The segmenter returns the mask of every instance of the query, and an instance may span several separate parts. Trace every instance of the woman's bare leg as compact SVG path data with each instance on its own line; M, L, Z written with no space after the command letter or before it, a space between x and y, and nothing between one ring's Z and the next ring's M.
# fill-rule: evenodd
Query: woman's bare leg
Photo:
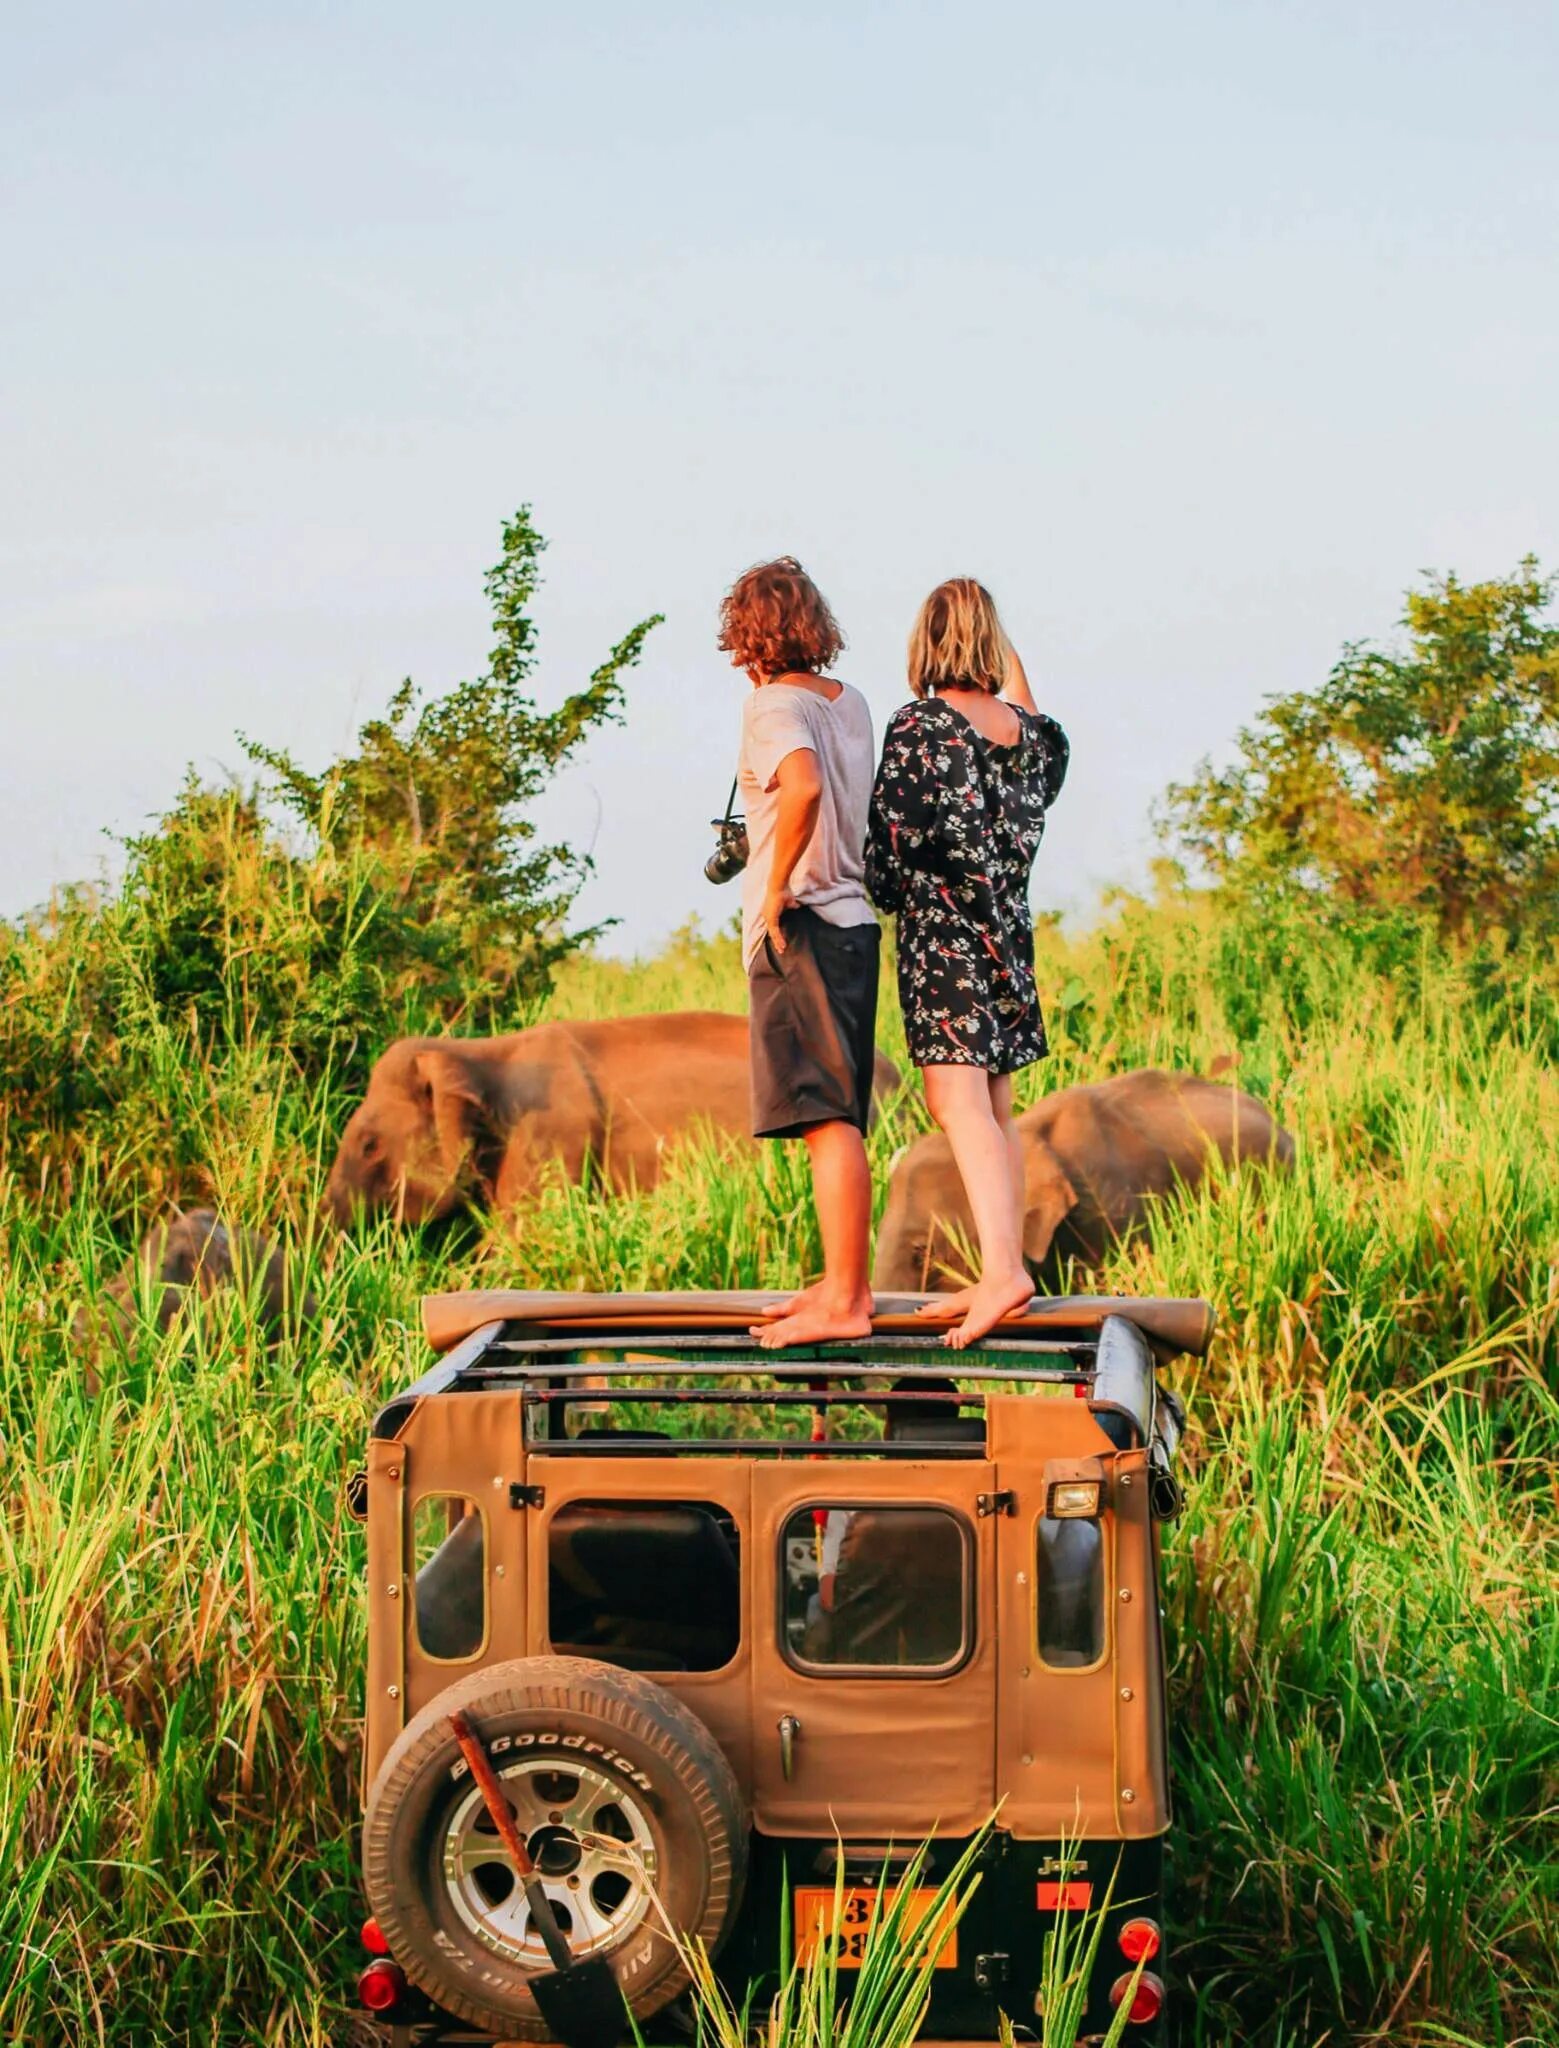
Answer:
M1021 1138L1016 1128L1012 1096L1012 1080L1009 1074L989 1076L992 1113L1002 1127L1007 1141L1021 1254L1021 1248L1026 1210L1026 1172Z
M962 1066L928 1066L923 1071L929 1109L950 1142L972 1212L981 1254L981 1275L964 1304L964 1321L945 1339L953 1348L964 1348L1030 1299L1033 1290L1021 1256L1021 1196L1016 1169L1018 1161L1010 1111L1010 1084L998 1090L984 1069Z
M1026 1207L1026 1176L1021 1139L1013 1118L1011 1076L991 1074L987 1077L991 1113L1004 1128L1009 1152L1020 1244ZM958 1320L967 1313L976 1290L972 1284L937 1296L916 1312L922 1317L941 1322Z

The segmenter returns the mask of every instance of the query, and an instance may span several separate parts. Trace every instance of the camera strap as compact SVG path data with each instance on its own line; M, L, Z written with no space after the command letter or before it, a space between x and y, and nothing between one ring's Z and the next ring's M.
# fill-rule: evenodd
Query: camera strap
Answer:
M730 792L725 810L724 823L729 824L733 821L735 800L739 784L739 774L733 778Z

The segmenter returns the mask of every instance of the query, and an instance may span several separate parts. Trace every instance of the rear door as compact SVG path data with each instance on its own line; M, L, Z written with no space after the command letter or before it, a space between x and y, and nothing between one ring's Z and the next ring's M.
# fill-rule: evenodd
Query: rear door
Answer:
M966 1834L985 1822L994 1806L995 1630L993 1520L979 1499L995 1489L995 1466L978 1460L934 1462L833 1460L756 1466L753 1472L752 1776L756 1824L771 1835L921 1838L933 1831Z
M526 1476L538 1490L540 1505L531 1511L527 1653L592 1657L647 1673L682 1699L707 1723L745 1786L748 1773L748 1648L752 1634L748 1548L750 1466L743 1460L610 1456L549 1457L538 1449L529 1460Z

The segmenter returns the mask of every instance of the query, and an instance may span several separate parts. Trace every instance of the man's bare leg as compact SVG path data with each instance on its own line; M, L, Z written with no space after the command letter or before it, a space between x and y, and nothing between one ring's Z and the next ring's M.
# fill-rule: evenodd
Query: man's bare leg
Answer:
M753 1325L751 1333L765 1350L870 1335L873 1301L867 1277L871 1205L870 1173L863 1137L853 1123L839 1120L813 1126L806 1133L825 1266L824 1275L782 1317Z

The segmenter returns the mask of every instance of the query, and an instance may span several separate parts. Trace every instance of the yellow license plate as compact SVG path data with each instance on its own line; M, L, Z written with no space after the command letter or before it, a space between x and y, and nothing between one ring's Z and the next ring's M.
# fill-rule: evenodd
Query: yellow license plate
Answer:
M833 1887L796 1888L793 1893L794 1944L797 1963L811 1962L821 1942L834 1948L840 1968L860 1968L864 1955L867 1937L879 1900L879 1888L846 1888L839 1903L836 1923L836 1895ZM906 1935L915 1932L927 1918L938 1895L934 1888L924 1888L911 1891L904 1926ZM945 1934L934 1966L938 1969L952 1969L957 1963L957 1935L953 1911L949 1904L943 1911ZM890 1893L876 1916L879 1924L897 1895Z

